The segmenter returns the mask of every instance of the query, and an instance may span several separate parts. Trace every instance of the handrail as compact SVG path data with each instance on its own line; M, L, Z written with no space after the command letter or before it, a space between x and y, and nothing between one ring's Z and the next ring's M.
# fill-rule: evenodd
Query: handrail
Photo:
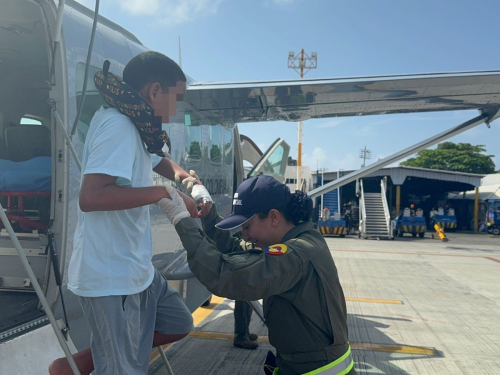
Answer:
M3 207L0 202L0 218L7 231L12 242L18 253L21 262L30 280L42 306L56 335L56 336L74 374L80 375L80 373L64 337L47 300L40 286L18 239L12 227L10 222L5 213Z
M364 199L364 190L362 180L358 180L360 181L360 212L362 216L360 219L361 229L361 233L364 237L366 234L366 209Z
M392 229L390 223L390 214L389 210L386 196L387 186L387 176L383 176L385 177L381 180L381 193L384 210L385 218L386 222L386 226L388 233L387 233L390 238L392 237Z

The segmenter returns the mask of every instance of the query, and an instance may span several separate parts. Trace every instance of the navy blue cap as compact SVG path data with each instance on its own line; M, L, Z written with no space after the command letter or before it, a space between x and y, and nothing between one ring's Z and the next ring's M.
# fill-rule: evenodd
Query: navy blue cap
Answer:
M276 209L289 203L291 199L291 194L289 189L286 185L281 183L271 176L263 175L259 175L246 180L238 187L234 196L232 214L217 224L216 227L226 230L234 229L240 226L252 218L255 214L268 211L272 209Z

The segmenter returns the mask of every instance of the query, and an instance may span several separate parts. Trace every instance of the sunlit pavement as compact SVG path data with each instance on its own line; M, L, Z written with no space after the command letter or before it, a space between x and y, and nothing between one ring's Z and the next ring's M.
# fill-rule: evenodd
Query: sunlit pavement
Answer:
M408 237L398 238L393 241L364 240L353 237L342 238L328 237L327 241L337 266L346 297L349 316L349 334L358 373L381 374L500 374L500 238L484 235L447 233L449 242L431 239L428 232L423 239ZM262 336L259 349L252 351L232 347L233 317L234 302L217 297L209 309L200 308L195 314L199 314L198 325L192 335L166 350L174 374L263 374L262 365L267 351L273 348L267 343L267 330L254 314L250 330ZM168 374L160 361L154 361L149 374Z

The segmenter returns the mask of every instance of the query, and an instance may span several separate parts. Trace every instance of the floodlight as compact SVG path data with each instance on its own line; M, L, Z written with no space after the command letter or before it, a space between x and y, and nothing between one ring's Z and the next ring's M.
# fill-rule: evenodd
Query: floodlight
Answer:
M294 57L294 55L295 55L293 51L289 51L289 57Z

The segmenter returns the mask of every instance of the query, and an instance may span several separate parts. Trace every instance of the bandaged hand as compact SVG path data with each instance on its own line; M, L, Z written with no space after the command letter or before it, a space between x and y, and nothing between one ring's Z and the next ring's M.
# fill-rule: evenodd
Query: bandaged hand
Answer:
M201 183L199 178L194 170L190 170L190 173L189 171L190 176L185 178L181 181L178 173L175 174L175 181L177 185L180 189L188 194L191 194L192 189L194 185L201 184Z
M202 185L194 185L192 188L191 195L195 201L201 204L205 204L209 202L213 204L213 200L206 188Z
M205 187L202 185L195 185L192 190L191 194L193 198L197 203L199 208L198 217L202 218L203 217L207 216L213 204L212 198Z
M184 201L173 186L169 185L165 185L165 189L166 189L171 198L164 198L160 200L156 203L162 210L167 216L170 221L175 225L182 219L190 216L189 212Z

